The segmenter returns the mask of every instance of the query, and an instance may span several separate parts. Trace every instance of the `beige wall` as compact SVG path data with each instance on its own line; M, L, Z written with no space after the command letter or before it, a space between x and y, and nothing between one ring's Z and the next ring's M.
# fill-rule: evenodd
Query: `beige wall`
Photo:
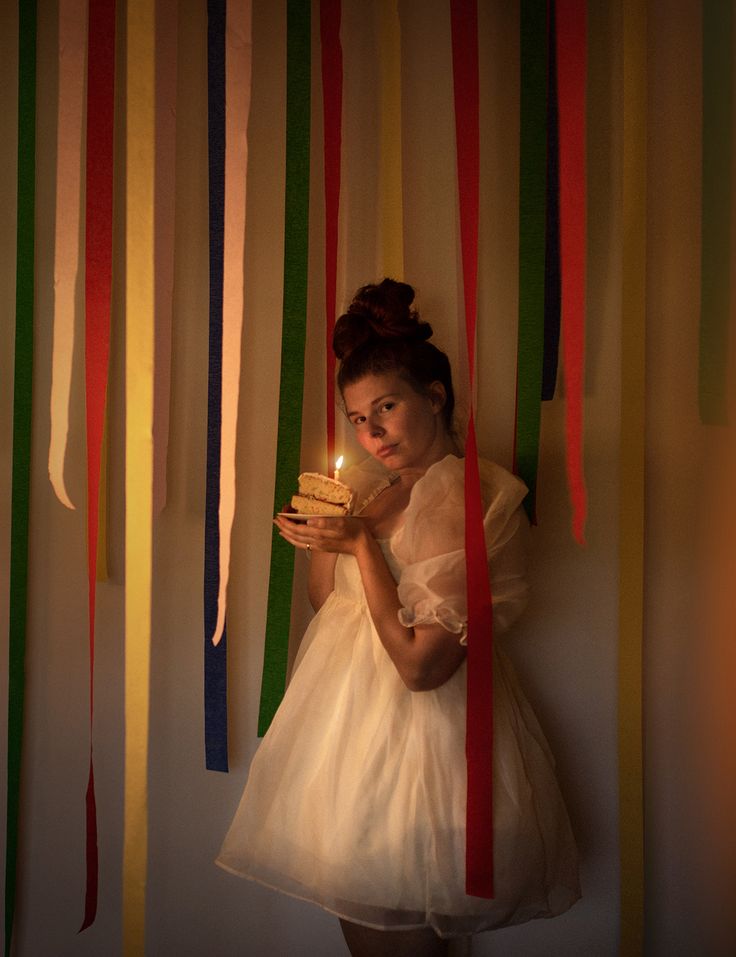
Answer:
M238 456L238 496L228 616L231 738L229 776L204 771L202 720L202 590L207 328L206 4L181 0L174 333L168 506L155 520L150 789L150 852L147 929L150 955L337 955L345 952L333 917L227 875L211 864L241 793L254 749L265 613L273 483L282 283L284 4L256 0L246 263L246 308ZM558 398L544 406L538 525L533 534L533 604L508 647L552 745L583 857L583 899L567 916L477 938L472 953L516 957L607 957L617 952L618 922L616 687L619 344L621 241L621 15L618 3L590 3L588 336L585 439L590 510L584 550L571 540L564 466L564 403ZM46 475L51 345L55 123L55 4L41 0L39 15L37 285L28 673L16 954L23 957L120 953L123 741L123 519L122 270L116 276L110 403L110 582L98 586L95 739L101 866L99 917L91 929L77 937L83 898L83 815L87 765L87 657L84 511L68 512L55 499ZM682 746L689 675L696 657L691 628L694 530L701 428L697 422L699 3L651 3L647 517L646 648L647 955L702 953L687 789L689 752ZM482 452L510 465L517 300L518 12L514 3L481 2L482 215L480 245L479 429ZM423 312L454 359L459 355L457 229L448 9L442 0L400 0L404 37L405 276L417 285ZM340 297L376 275L375 202L377 142L375 37L361 0L345 0L343 24L346 75ZM14 270L15 80L14 11L3 3L0 27L0 208L10 213L0 218L0 563L0 621L7 605ZM305 394L304 464L317 454L323 389L319 337L323 290L319 75L315 74L308 364L314 383ZM68 474L71 497L81 504L85 495L83 353L78 341ZM293 616L303 627L307 602L299 596Z

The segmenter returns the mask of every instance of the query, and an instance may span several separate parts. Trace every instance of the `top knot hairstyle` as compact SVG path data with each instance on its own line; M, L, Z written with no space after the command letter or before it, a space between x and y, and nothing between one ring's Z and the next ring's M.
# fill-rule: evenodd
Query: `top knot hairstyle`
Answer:
M445 353L428 341L432 334L432 326L421 319L416 309L412 308L416 292L409 284L385 277L380 283L366 285L358 289L346 312L336 322L333 337L333 350L340 363L337 382L340 391L367 375L382 375L394 371L411 385L416 392L426 395L433 382L441 382L446 391L446 402L442 412L444 423L449 433L453 432L454 393L449 360Z

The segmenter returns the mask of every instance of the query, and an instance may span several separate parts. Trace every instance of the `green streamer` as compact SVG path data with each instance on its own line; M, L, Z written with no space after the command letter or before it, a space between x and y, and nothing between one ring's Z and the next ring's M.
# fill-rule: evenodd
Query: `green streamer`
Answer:
M279 412L274 510L278 511L290 498L300 466L300 454L306 330L308 251L311 49L310 0L287 0L286 168L285 195L284 283ZM294 549L273 531L265 646L258 733L264 735L285 692L294 562Z
M547 0L523 0L521 5L520 102L519 285L518 349L517 358L517 408L515 454L515 470L530 489L525 504L532 520L534 516L539 447L544 346L546 196L547 46Z
M699 366L699 405L701 421L705 424L726 424L726 384L730 298L732 178L733 4L719 0L703 0L702 59L703 64L702 193L701 304Z
M5 916L5 955L10 954L15 906L24 692L24 674L28 580L28 544L30 488L34 274L35 153L36 47L36 0L19 0L19 11L17 224L16 301L13 428L9 611L8 730Z

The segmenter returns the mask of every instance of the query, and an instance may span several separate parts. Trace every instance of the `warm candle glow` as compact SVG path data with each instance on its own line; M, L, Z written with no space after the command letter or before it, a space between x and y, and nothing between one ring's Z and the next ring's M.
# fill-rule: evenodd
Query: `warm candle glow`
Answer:
M341 454L336 461L335 466L334 477L335 481L339 481L340 470L342 466L344 457Z

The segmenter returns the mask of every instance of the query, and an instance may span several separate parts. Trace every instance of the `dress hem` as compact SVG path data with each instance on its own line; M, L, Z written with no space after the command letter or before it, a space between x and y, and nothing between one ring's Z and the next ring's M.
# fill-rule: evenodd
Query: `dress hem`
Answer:
M471 937L477 934L519 925L535 919L551 919L564 913L577 903L581 896L579 891L573 895L568 905L558 912L543 913L504 923L482 925L473 930L464 930L450 931L441 929L430 921L387 925L360 919L341 913L315 898L299 894L237 869L215 858L214 864L231 875L247 880L286 896L318 907L332 916L350 923L389 933L393 931L407 931L423 929L431 929L440 939L447 940ZM454 919L460 920L469 919L463 916L458 916ZM446 915L451 919L452 915Z
M445 939L472 936L472 933L443 934L430 923L395 924L390 926L383 925L347 916L331 908L313 897L304 896L277 886L257 877L244 873L216 859L215 864L226 872L292 898L318 907L330 915L354 924L388 932L395 931L402 931L431 928L439 937Z

